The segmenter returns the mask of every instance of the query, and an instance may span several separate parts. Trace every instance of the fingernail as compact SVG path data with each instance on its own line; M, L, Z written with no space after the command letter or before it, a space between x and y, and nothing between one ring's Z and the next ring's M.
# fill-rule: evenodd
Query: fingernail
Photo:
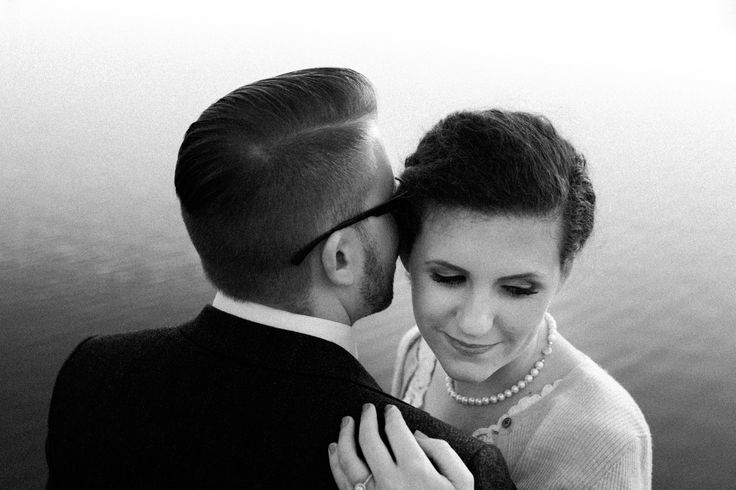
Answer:
M367 403L363 405L362 410L364 412L369 409L372 405L373 404Z
M414 434L415 434L416 437L423 438L428 438L428 436L419 430L415 430Z
M384 408L386 416L389 412L393 410L397 410L397 409L394 405L390 404L386 404Z
M334 454L336 450L337 446L337 444L333 442L334 443L329 444L328 449L328 450L330 454Z
M348 424L349 418L350 417L346 416L342 418L341 424L341 428L343 428Z

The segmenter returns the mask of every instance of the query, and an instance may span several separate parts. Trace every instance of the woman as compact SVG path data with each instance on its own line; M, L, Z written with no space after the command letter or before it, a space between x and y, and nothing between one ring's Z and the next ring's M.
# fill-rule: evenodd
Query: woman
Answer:
M408 207L397 216L402 233L401 258L410 275L416 325L400 342L392 394L467 432L500 447L517 488L649 488L651 484L651 435L640 409L623 387L558 333L548 307L569 274L574 259L592 232L595 198L584 160L545 118L525 113L494 110L451 114L429 131L406 162L400 191L407 194Z

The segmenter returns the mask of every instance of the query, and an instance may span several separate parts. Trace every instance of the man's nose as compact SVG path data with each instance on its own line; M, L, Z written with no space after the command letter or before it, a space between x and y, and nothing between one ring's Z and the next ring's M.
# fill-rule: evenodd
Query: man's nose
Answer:
M493 327L494 315L494 311L491 292L482 288L478 288L470 291L459 311L458 325L461 332L470 338L475 337L481 337L488 333Z

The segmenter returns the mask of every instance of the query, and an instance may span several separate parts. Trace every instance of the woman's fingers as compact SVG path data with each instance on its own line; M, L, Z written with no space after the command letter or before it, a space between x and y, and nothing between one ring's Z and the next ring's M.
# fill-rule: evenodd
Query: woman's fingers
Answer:
M338 449L337 454L341 462L345 465L355 466L359 465L364 466L363 462L358 455L355 442L354 433L355 423L352 417L348 416L342 418L341 426L338 438Z
M396 459L398 464L406 463L413 464L429 464L429 461L420 447L411 431L406 424L400 411L395 405L386 405L385 412L385 431L393 453Z
M445 476L452 484L455 489L472 489L474 486L474 479L472 474L465 465L461 459L445 440L429 438L419 430L415 431L416 441L429 458L435 465L441 474Z
M330 467L337 486L342 489L352 489L355 482L361 481L369 474L369 470L357 453L354 436L354 428L355 424L352 418L348 416L343 418L337 444L333 443L328 448Z
M349 488L349 480L344 470L340 464L337 449L337 443L331 443L328 448L328 454L331 471L337 487L340 489Z
M359 440L362 451L366 461L375 474L390 475L392 470L395 466L394 462L386 446L380 436L378 426L376 410L373 404L364 404L359 429Z
M396 488L455 489L468 490L473 488L473 477L460 458L445 441L429 438L418 431L413 435L407 427L399 410L394 406L387 406L385 417L385 429L392 449L397 458L395 463L389 449L380 436L375 406L367 404L363 408L358 437L365 461L358 456L354 437L355 423L351 417L344 417L337 444L333 443L329 447L329 462L337 487L343 490L352 490L357 483L365 481L371 475L369 488ZM432 465L431 460L438 468Z

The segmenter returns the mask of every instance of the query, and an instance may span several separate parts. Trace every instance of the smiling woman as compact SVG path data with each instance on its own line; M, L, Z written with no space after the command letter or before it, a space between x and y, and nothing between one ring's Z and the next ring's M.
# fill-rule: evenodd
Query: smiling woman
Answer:
M71 349L86 336L176 324L190 318L213 293L182 225L172 182L177 150L188 124L223 91L272 74L312 66L348 66L364 73L377 88L382 139L396 172L426 130L453 109L493 105L537 110L549 116L587 156L597 192L596 231L550 308L563 336L605 368L634 396L650 424L655 442L654 487L668 489L731 488L736 477L736 417L727 416L736 404L736 377L730 375L736 354L736 259L733 245L736 240L736 90L736 65L731 61L736 40L736 3L731 0L692 1L542 2L477 2L471 8L417 8L413 2L391 2L390 9L331 0L312 2L37 1L0 0L0 111L0 294L0 488L42 488L47 474L43 453L48 405L56 373ZM386 312L356 324L361 360L384 388L390 386L396 342L414 323L404 271L397 275L394 304ZM558 340L544 370L551 369L561 346Z
M410 204L397 214L402 232L401 258L410 274L414 315L418 326L407 333L400 345L393 385L393 394L478 438L498 445L507 460L512 478L519 488L649 488L651 484L651 438L648 425L635 401L610 375L556 332L556 323L547 310L569 274L573 260L592 232L595 197L583 157L544 118L522 112L491 111L454 113L441 121L422 139L415 153L407 159L400 190Z
M433 213L423 225L423 230L412 248L407 269L411 272L415 318L424 338L443 362L446 371L455 381L456 389L470 396L501 393L525 375L539 359L540 346L546 338L545 312L563 280L558 259L558 238L561 220L523 217L491 216L454 210ZM531 394L535 385L519 387Z

